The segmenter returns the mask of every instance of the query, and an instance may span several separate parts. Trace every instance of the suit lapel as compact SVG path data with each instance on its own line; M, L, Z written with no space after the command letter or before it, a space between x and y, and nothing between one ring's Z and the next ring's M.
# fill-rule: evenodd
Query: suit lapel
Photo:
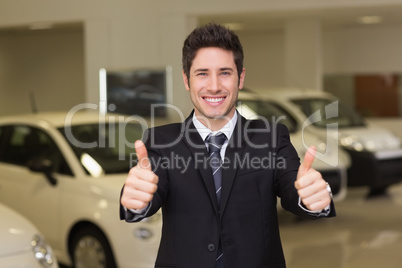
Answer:
M188 148L191 152L193 156L194 164L194 168L197 168L200 172L210 198L216 212L219 212L218 205L215 190L214 181L212 173L212 170L209 165L206 161L209 157L205 144L194 125L192 121L193 113L184 121L184 128L185 134L183 139Z
M222 189L221 199L220 203L221 209L221 214L223 213L227 203L235 178L237 171L236 167L236 163L242 156L242 152L244 148L245 142L244 136L245 134L245 125L246 119L239 115L237 123L225 153L225 160L229 161L225 165L223 170Z

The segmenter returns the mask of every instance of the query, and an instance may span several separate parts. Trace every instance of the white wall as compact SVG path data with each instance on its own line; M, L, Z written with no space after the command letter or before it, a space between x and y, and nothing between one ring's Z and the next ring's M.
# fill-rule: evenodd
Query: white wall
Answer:
M402 24L388 27L374 26L373 27L367 26L327 30L323 29L322 40L323 58L323 75L340 74L373 73L402 73ZM286 85L284 74L284 35L283 31L276 31L274 32L263 32L239 33L245 51L246 83L250 88L267 88Z
M245 87L257 91L261 91L266 88L277 87L282 87L285 83L285 73L284 50L284 38L283 33L279 31L273 32L267 32L251 32L247 33L241 32L238 33L239 37L242 42L244 53L245 54L244 65L246 72Z
M324 50L324 54L323 61L325 74L354 73L377 73L402 72L402 55L401 51L402 43L402 25L395 25L386 27L380 26L373 26L342 28L342 30L332 30L324 32L323 38Z
M53 32L41 32L40 34L22 33L0 34L0 114L4 114L27 113L31 112L30 94L34 93L38 111L44 111L68 109L84 100L84 80L85 78L83 56L83 46L82 31L76 30L75 31Z
M98 70L102 67L117 69L172 65L173 69L173 97L170 102L179 107L186 113L191 107L188 96L184 91L181 76L180 50L185 37L194 26L197 15L251 12L275 12L291 10L315 9L333 7L357 7L366 5L387 4L401 4L402 0L302 0L277 1L273 0L262 1L258 0L242 1L225 0L215 1L209 0L203 1L183 0L161 1L91 0L38 0L34 1L26 0L1 0L0 5L0 28L25 25L30 23L43 21L60 22L81 22L84 26L84 55L77 54L71 58L84 63L84 67L79 74L74 74L84 87L69 82L69 93L66 99L72 98L68 103L87 101L97 103L99 99ZM361 29L351 29L344 32L323 32L323 73L334 73L342 71L365 71L370 69L378 71L401 70L400 47L399 27L389 29L367 30ZM283 33L240 33L246 52L246 85L252 87L279 86L285 84L283 73L284 68ZM19 71L8 61L7 65L0 63L2 73L14 71L10 79L18 77ZM3 97L22 107L27 106L23 99L7 93ZM38 63L37 77L48 77L48 67ZM52 98L53 103L43 100L48 106L64 107L64 100L57 105L57 98ZM40 94L44 96L51 92L54 87L50 86ZM6 92L4 82L0 82L0 92ZM57 55L53 55L52 66L56 66ZM72 53L76 50L72 47L68 52ZM71 67L71 73L79 69ZM0 113L9 108L0 108ZM24 62L28 66L34 63ZM0 61L3 53L4 49L0 54ZM368 46L363 50L361 46ZM1 99L0 106L4 106Z

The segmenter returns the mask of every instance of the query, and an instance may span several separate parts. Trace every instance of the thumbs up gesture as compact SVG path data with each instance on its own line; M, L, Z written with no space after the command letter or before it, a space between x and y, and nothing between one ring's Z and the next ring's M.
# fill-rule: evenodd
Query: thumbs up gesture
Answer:
M158 177L155 173L152 172L150 161L149 161L147 149L142 141L135 141L135 148L138 160L137 165L130 169L127 179L126 178L124 189L121 198L121 204L128 209L139 209L146 208L151 200L153 199L153 196L157 189Z
M316 151L314 146L311 146L307 151L305 155L304 160L300 166L298 171L297 178L295 182L295 187L297 190L302 202L309 210L314 211L320 211L326 208L330 204L331 200L330 194L328 193L326 183L319 172L310 167L314 160Z

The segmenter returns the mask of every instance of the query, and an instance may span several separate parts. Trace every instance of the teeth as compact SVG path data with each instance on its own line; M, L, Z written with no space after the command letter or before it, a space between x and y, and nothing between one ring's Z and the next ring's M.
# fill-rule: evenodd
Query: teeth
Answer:
M206 101L211 102L219 102L224 100L224 98L205 98Z

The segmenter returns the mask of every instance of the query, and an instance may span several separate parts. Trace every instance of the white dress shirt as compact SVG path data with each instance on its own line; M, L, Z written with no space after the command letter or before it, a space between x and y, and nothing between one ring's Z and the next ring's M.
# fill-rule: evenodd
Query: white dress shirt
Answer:
M210 134L215 135L219 135L217 134L223 133L226 137L227 138L225 142L222 146L220 151L221 157L223 160L225 155L225 154L228 143L233 133L234 129L236 125L238 116L236 111L233 117L229 120L227 124L219 130L217 131L213 131L208 128L204 125L196 118L195 113L193 116L193 123L198 132L205 143L208 150L208 143L204 141Z

